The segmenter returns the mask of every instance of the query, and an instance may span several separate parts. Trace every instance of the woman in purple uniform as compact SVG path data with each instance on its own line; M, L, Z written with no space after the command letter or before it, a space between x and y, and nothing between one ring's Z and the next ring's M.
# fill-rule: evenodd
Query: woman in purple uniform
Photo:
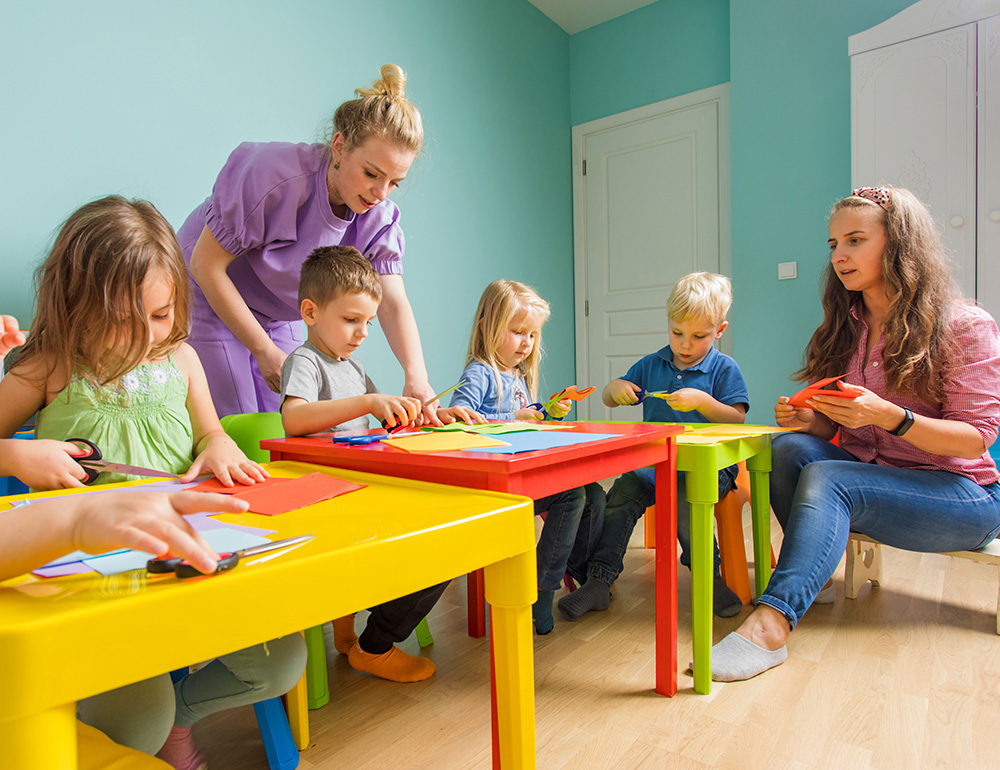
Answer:
M192 330L189 341L202 359L218 415L279 410L280 370L287 354L301 343L298 286L301 263L317 246L341 244L355 246L379 272L384 296L377 315L392 349L404 369L404 394L425 400L432 397L416 323L402 280L403 233L399 223L399 209L387 198L405 177L422 146L423 132L419 110L404 98L405 74L397 65L386 64L371 89L356 89L358 98L343 103L334 114L332 139L328 144L244 143L235 149L218 176L211 194L187 219L178 234L192 280Z

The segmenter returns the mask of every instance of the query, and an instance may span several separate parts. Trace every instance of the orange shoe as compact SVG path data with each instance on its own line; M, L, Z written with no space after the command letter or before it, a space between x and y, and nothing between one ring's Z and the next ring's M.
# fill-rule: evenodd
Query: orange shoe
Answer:
M394 646L388 652L380 654L370 654L361 649L359 644L355 643L348 652L348 661L354 669L386 680L403 683L424 681L435 673L435 664L427 658L413 656Z

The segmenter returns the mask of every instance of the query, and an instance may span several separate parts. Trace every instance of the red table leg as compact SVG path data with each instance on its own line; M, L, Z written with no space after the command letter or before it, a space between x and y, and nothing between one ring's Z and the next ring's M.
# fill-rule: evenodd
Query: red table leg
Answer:
M656 545L655 568L656 634L655 649L656 681L656 693L671 697L677 692L677 520L676 453L673 437L668 442L668 458L655 466L656 500Z
M481 638L486 634L485 594L484 574L482 569L467 574L468 633L470 637Z

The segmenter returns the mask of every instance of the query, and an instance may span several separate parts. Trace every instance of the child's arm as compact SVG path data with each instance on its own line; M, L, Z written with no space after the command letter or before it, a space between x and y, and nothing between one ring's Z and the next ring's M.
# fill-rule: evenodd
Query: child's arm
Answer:
M87 452L74 444L51 440L22 440L9 438L33 415L45 405L47 380L34 376L35 369L29 372L16 365L0 382L0 402L4 407L0 412L0 451L0 476L14 476L33 489L42 490L81 487L86 476L85 470L72 458Z
M602 392L602 400L604 404L610 408L625 405L633 405L638 403L638 394L643 389L639 386L625 379L615 379L606 385Z
M220 423L213 404L204 371L196 353L190 346L183 344L174 352L174 361L184 375L188 385L187 408L191 418L194 440L193 454L194 461L188 470L181 478L182 482L190 481L206 471L211 472L226 486L232 486L234 482L249 485L265 479L268 475L262 467L248 458L225 432Z
M375 393L330 400L312 401L292 396L286 396L281 406L282 423L287 435L300 436L327 430L345 422L370 414L383 421L391 428L414 421L420 413L420 402L413 398Z
M215 552L181 515L199 512L243 512L249 504L234 497L213 494L181 492L167 495L162 493L125 493L95 496L89 495L61 497L57 499L37 501L28 508L0 512L0 580L21 574L64 554L77 550L95 554L114 548L128 547L162 556L169 552L186 559L203 572L214 571L217 559Z
M728 423L741 424L745 422L746 407L741 403L730 405L722 403L706 392L695 388L683 388L665 396L665 400L670 407L679 412L697 411L713 423Z

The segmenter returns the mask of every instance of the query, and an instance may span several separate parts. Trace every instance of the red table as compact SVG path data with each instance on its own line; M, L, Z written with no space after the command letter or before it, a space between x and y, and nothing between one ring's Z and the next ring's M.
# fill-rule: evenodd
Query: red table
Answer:
M679 425L586 422L565 424L574 432L616 434L611 438L563 447L516 454L457 452L427 454L409 453L378 443L362 446L346 446L321 437L274 439L260 442L263 449L270 451L272 460L293 460L444 484L523 495L535 499L647 466L655 466L656 490L656 543L666 545L656 551L656 692L670 697L676 693L677 667L676 464L674 436L685 429ZM485 635L485 623L482 572L469 575L469 633L476 638Z

